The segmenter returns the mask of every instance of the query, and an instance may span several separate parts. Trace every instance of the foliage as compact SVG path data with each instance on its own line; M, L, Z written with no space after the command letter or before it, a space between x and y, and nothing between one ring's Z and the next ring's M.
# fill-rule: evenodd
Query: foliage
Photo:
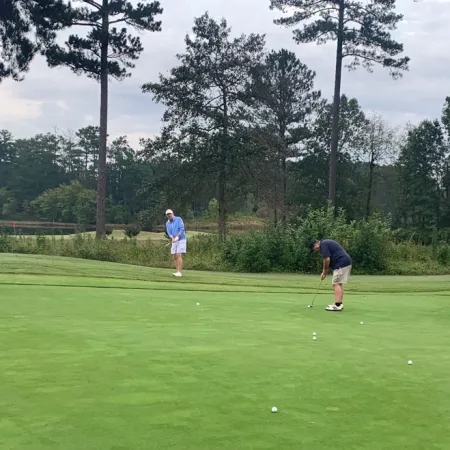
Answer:
M79 181L74 181L69 185L62 185L57 188L46 191L31 203L39 212L43 219L47 219L52 221L73 222L80 224L89 224L95 222L95 208L96 194L94 190L84 188Z
M265 194L265 198L273 205L275 221L279 210L285 222L287 214L287 207L286 203L288 178L287 163L288 158L303 156L302 144L311 133L311 124L313 113L317 112L320 104L320 91L313 91L314 85L315 73L299 60L293 52L283 49L268 53L262 62L252 70L252 77L248 90L248 111L259 151L257 175L266 181L262 184ZM250 170L251 176L256 172Z
M403 226L413 225L413 227L430 228L441 225L443 192L442 191L442 182L445 175L447 150L444 144L444 137L441 125L437 120L432 121L424 120L416 127L409 130L406 141L400 151L398 162L400 189L398 201L398 215Z
M260 61L264 45L263 36L253 34L232 38L230 29L225 19L217 22L206 13L195 20L192 34L185 37L185 53L176 55L181 64L171 69L169 76L160 75L158 83L146 83L142 91L152 93L156 101L165 105L166 110L162 118L166 124L161 137L147 143L147 154L151 157L163 157L167 160L186 161L196 178L217 186L219 207L219 231L221 236L225 236L225 226L228 200L230 195L230 182L238 162L238 154L242 146L240 141L242 99L251 71Z
M161 22L155 20L155 16L161 14L162 10L158 1L147 4L141 2L135 5L131 2L126 0L104 0L100 3L94 0L81 0L82 6L76 7L69 3L70 11L68 18L71 27L81 26L90 29L85 36L71 34L65 44L65 48L56 43L50 46L46 51L48 64L52 67L63 65L68 66L76 75L84 74L88 77L100 82L100 117L97 186L97 206L96 219L97 237L101 239L105 235L106 217L105 207L107 184L107 127L108 105L108 78L112 77L118 80L122 80L130 75L129 70L135 67L133 61L137 60L143 49L140 37L129 34L125 24L139 31L161 31ZM115 24L122 24L122 29L118 29Z
M0 13L0 82L7 77L17 81L22 81L25 73L29 70L30 64L36 54L44 50L53 43L56 37L56 31L68 26L67 18L70 8L60 0L42 0L38 2L30 0L3 0Z
M395 12L395 0L370 0L368 3L356 0L271 0L271 8L277 8L287 15L275 20L277 24L288 26L295 26L301 23L301 28L294 29L294 40L298 43L311 43L324 44L330 41L336 41L336 66L334 86L333 115L330 149L329 182L329 197L334 207L336 203L336 185L339 139L339 131L342 66L346 57L350 60L347 66L351 71L361 66L371 72L375 63L387 68L394 78L401 77L402 71L408 69L409 57L398 57L403 51L403 45L392 39L391 34L404 16Z
M225 242L223 250L223 258L232 270L251 272L266 272L270 271L303 272L309 273L315 270L319 270L320 262L316 256L310 257L307 244L312 237L319 239L332 239L336 240L347 249L352 258L355 272L371 274L387 272L389 264L389 245L394 240L389 224L385 222L379 217L375 216L359 221L347 222L344 211L340 210L336 213L332 207L315 210L309 207L304 217L299 217L286 226L273 226L264 231L257 231L244 236L231 237Z
M141 231L141 229L137 226L131 226L133 227L128 227L124 232L127 237L131 239L132 238L137 237Z
M359 221L346 223L342 210L335 216L330 208L323 208L319 210L308 210L304 216L288 224L271 225L265 230L255 231L244 234L231 235L221 244L215 235L201 236L189 239L189 249L184 260L186 269L221 271L258 272L277 272L320 273L321 261L319 254L310 255L306 244L312 236L319 238L333 238L344 245L352 257L354 266L353 273L358 274L427 275L450 273L450 244L438 241L435 247L419 245L408 241L397 242L387 223L375 216ZM95 240L89 235L78 234L73 239L49 238L38 232L35 238L15 236L1 232L0 237L0 252L56 255L157 267L172 267L172 262L169 252L160 251L160 242L110 239Z

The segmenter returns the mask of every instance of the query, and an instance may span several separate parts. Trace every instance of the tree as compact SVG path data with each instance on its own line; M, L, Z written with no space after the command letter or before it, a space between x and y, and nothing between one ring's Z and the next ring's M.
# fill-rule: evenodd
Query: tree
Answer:
M17 155L17 151L14 140L11 133L6 130L0 130L0 188L7 185L9 179L10 179L13 168L16 161Z
M366 133L364 146L362 149L362 157L364 161L368 163L368 178L366 208L366 216L371 215L371 205L373 194L374 178L376 175L376 169L379 165L390 161L395 154L397 142L396 135L398 131L394 128L390 127L388 123L379 115L374 113L369 118L365 130Z
M3 0L0 12L0 82L6 78L11 78L17 81L23 81L24 73L29 70L30 63L37 53L43 50L53 42L56 36L56 31L64 28L67 24L67 19L70 13L70 6L66 6L61 0L42 0L38 2L34 0Z
M365 141L365 129L367 120L357 99L342 95L340 102L341 106L341 113L339 117L339 145L337 155L337 176L339 180L336 203L340 207L344 207L351 217L358 217L362 207L359 203L361 198L361 187L359 183L361 176L357 169L357 163ZM318 207L325 202L329 191L329 177L327 176L330 151L330 143L332 138L333 104L327 103L321 107L313 124L311 135L308 139L306 147L306 155L295 168L298 176L296 198L306 203L310 202Z
M424 229L440 225L442 212L442 183L445 167L445 153L444 138L440 122L436 120L432 121L426 120L408 131L406 142L401 148L398 163L400 190L400 196L398 204L398 213L402 219L405 227L410 225Z
M78 141L77 145L80 150L80 154L83 178L85 187L91 187L91 186L98 174L98 160L100 144L100 128L95 126L88 126L77 130L76 135Z
M15 161L10 173L6 186L14 195L19 204L23 206L24 202L29 202L44 191L56 187L62 183L67 182L68 178L61 164L62 149L60 136L50 133L45 134L39 134L29 139L16 139L14 143L16 154Z
M95 202L96 194L94 190L84 188L79 181L74 181L69 185L62 185L54 189L47 190L31 203L39 212L42 218L54 221L61 220L64 222L75 222L81 225L86 225L92 223L95 219Z
M230 193L229 183L236 165L240 146L239 134L242 127L242 99L251 69L259 64L264 46L264 37L253 34L231 38L231 31L224 18L218 23L207 14L195 19L192 36L186 35L186 52L177 56L181 64L171 70L168 77L160 75L158 83L148 83L143 86L143 91L152 93L156 101L163 103L167 108L162 119L168 124L163 131L161 143L177 160L190 162L197 175L217 180L219 211L219 235L224 239L227 210L227 198Z
M445 172L443 180L443 189L444 189L447 202L446 209L445 222L446 226L450 226L450 97L446 97L442 113L442 123L446 132L446 155Z
M46 53L49 66L67 65L76 75L84 74L88 77L100 82L100 134L98 158L97 195L97 217L96 232L97 238L105 237L105 228L106 216L105 207L106 185L107 122L108 108L108 78L112 77L119 81L130 76L129 69L134 68L133 61L138 59L143 49L140 38L129 34L126 27L119 29L112 25L125 24L139 31L145 30L155 32L161 30L161 22L155 21L155 17L163 12L158 1L147 4L140 2L135 5L130 1L124 0L80 0L83 5L72 9L70 15L70 26L77 26L89 28L86 36L70 35L64 48L56 44L51 45Z
M269 165L275 156L276 175L275 186L271 186L278 192L278 187L281 183L281 196L276 196L275 205L275 222L277 218L277 208L282 212L282 221L286 222L287 172L287 158L294 158L303 155L300 146L310 133L309 127L312 120L312 113L316 111L320 97L320 91L313 91L315 73L299 60L293 52L283 49L279 51L272 51L266 56L262 64L254 69L252 82L249 88L252 122L263 131L261 140L267 144Z
M370 72L375 64L388 68L391 75L395 78L400 77L402 70L408 70L409 57L398 57L403 51L403 45L392 39L391 34L403 16L395 13L395 0L369 0L367 4L360 0L271 0L271 8L277 8L285 13L293 11L290 16L274 20L278 25L293 26L306 22L301 29L294 30L294 40L298 43L306 43L315 42L320 45L332 40L337 40L333 108L333 116L330 151L329 177L329 198L334 206L336 202L336 170L339 139L339 131L340 95L343 60L350 57L350 62L347 67L352 70L362 66Z

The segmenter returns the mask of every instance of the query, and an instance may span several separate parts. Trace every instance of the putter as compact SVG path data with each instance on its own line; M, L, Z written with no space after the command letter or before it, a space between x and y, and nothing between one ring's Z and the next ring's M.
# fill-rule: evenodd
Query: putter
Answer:
M321 278L321 280L315 294L313 298L312 304L307 306L309 307L307 308L312 308L314 304L315 299L318 293L321 286L323 280Z

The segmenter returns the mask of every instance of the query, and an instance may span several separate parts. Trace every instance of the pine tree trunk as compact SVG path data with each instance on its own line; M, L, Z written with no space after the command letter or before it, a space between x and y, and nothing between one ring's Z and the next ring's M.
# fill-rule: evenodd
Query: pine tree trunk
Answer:
M101 75L100 82L101 88L100 111L100 135L98 163L97 198L96 236L97 240L105 237L106 225L105 200L106 192L106 162L107 140L108 99L108 39L109 25L108 0L103 0L102 11L103 16L102 21L101 65Z
M282 219L283 225L286 221L286 205L287 183L287 170L286 159L285 155L282 155L281 165L282 165L282 215Z
M219 238L222 242L225 238L226 230L226 205L225 186L226 180L225 167L225 161L224 150L222 145L220 145L220 151L222 154L222 162L223 160L222 168L219 175L218 199L219 213Z
M221 171L219 177L219 193L218 197L219 209L219 237L222 242L225 238L226 232L226 178L228 167L228 154L229 150L228 129L228 103L227 92L222 92L223 102L223 141L221 142L220 149L222 164Z
M337 158L339 139L339 128L340 100L341 79L342 71L343 47L344 10L344 0L339 0L339 11L338 34L337 42L336 63L335 76L334 95L332 121L331 143L330 156L329 179L329 199L334 207L336 204L336 174Z
M369 217L371 212L371 202L372 194L373 180L374 166L375 168L374 153L372 148L371 154L371 158L369 164L369 172L368 187L368 191L366 207L366 217Z

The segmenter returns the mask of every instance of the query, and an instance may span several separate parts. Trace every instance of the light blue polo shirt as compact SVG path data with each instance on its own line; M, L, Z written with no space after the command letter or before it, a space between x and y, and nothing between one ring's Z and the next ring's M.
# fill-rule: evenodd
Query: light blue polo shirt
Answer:
M181 217L174 216L173 221L168 220L166 224L166 226L167 234L171 237L175 237L180 233L181 235L179 239L179 240L183 240L186 239L186 236L184 228L184 223Z

